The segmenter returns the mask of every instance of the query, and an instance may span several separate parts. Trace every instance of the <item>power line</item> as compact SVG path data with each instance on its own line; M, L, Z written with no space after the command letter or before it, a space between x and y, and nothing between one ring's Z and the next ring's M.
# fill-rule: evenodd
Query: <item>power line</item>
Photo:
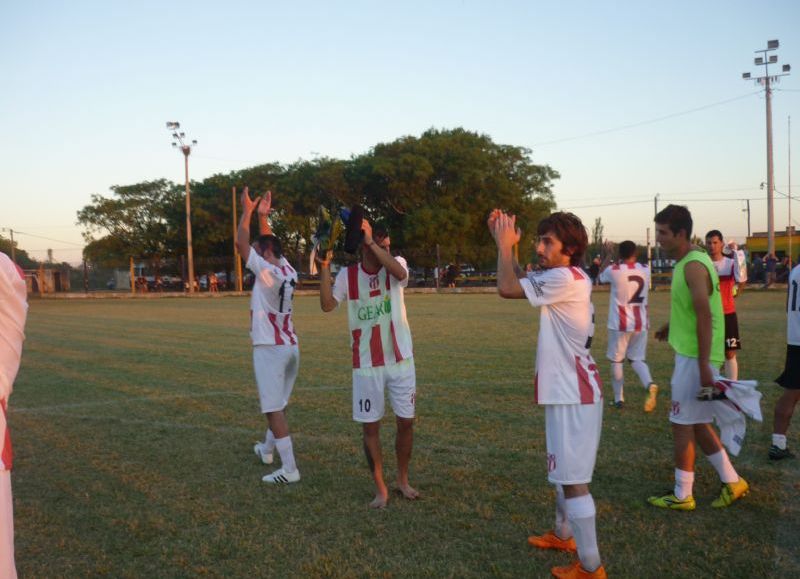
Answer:
M85 246L82 244L77 244L73 242L55 239L43 236L37 235L16 230L14 230L14 233L20 235L25 235L27 236L54 242L66 244L78 248L82 248Z
M539 147L556 144L596 136L612 133L650 124L689 114L725 104L760 94L761 90L749 93L721 101L682 111L647 120L583 134L534 144L532 147Z

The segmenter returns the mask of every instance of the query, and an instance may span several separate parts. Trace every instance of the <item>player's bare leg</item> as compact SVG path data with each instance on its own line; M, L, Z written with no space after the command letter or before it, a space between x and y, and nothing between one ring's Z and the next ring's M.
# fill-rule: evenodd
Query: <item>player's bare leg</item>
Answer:
M289 435L288 422L285 414L285 410L280 411L266 413L269 427L276 439L283 438Z
M408 473L413 445L413 418L405 418L397 417L396 421L397 423L396 446L395 444L398 466L398 476L397 481L398 489L405 499L413 500L419 497L419 493L408 483Z
M376 495L373 501L368 504L372 508L383 508L387 505L388 499L388 490L383 479L382 458L380 439L380 421L369 423L363 423L364 449L368 464L371 471L376 488Z

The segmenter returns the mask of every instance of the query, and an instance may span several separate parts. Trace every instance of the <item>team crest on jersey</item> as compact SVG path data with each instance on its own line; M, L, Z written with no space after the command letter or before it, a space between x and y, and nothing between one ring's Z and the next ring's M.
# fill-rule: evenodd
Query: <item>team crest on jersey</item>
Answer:
M548 472L552 472L555 471L556 467L556 455L554 454L548 453L547 456L547 466Z
M678 401L674 401L673 399L672 403L671 414L672 416L676 416L681 413L680 412L680 402Z
M369 286L370 290L376 290L379 288L380 282L378 276L371 276L369 279Z

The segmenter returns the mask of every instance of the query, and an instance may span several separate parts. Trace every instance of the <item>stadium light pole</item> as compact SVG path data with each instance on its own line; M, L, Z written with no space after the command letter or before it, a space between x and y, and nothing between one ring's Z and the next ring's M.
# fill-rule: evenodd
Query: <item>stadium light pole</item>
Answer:
M752 78L750 72L742 73L742 80L753 80L765 87L766 106L767 142L767 175L768 229L768 254L774 254L775 248L774 215L774 181L772 135L772 116L771 101L772 91L771 84L777 82L779 77L789 75L791 68L789 64L783 64L781 73L770 75L768 68L769 64L778 64L778 55L769 55L768 53L777 50L779 46L779 40L768 40L766 49L758 50L754 53L764 55L755 58L753 63L757 66L764 66L764 75Z
M193 139L189 145L184 141L185 133L179 131L180 127L180 122L168 121L165 127L172 132L173 141L172 146L180 149L185 159L185 183L186 205L187 256L188 260L188 289L189 293L194 293L195 289L195 284L192 243L191 222L189 172L189 156L193 147L197 146L197 141Z

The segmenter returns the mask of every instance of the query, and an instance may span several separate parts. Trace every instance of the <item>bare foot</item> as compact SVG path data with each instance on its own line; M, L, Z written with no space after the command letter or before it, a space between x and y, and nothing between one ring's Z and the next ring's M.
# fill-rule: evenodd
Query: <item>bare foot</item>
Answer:
M418 499L420 495L419 492L412 487L407 483L405 484L398 484L398 491L405 499L412 500Z
M385 492L378 492L375 497L373 501L369 503L369 507L375 509L382 509L386 507L388 502L388 493L384 491Z

